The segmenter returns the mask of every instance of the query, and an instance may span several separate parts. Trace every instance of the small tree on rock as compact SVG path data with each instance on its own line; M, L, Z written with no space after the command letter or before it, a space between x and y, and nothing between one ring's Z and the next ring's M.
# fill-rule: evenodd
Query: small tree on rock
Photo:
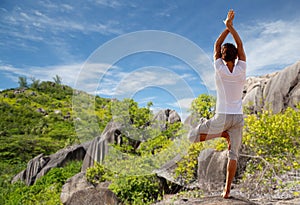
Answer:
M56 75L57 76L53 77L54 82L59 85L62 83L62 78L60 76Z

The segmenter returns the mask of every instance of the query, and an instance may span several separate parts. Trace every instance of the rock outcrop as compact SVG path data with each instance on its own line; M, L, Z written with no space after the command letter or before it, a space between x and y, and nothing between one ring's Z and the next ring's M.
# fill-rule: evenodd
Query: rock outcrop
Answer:
M200 154L198 158L197 179L197 184L198 188L206 188L213 185L218 184L218 187L223 187L225 180L226 176L227 156L228 151L219 152L213 149L204 149ZM177 167L177 163L181 161L181 156L177 155L174 159L163 166L159 169L155 171L158 176L164 178L168 181L183 187L188 185L187 183L176 177L175 170Z
M228 158L227 153L227 151L219 152L217 152L213 149L206 149L201 152L198 158L198 164L197 175L200 187L202 187L206 189L207 190L218 188L220 187L223 188L225 180L226 180L226 170Z
M122 124L111 121L107 125L104 130L102 134L94 139L90 144L90 145L87 150L86 154L84 158L82 168L81 170L84 171L89 167L93 166L95 162L101 162L103 161L105 156L109 150L109 143L116 143L120 144L121 142L121 130Z
M107 204L111 205L115 205L119 204L119 201L115 194L111 191L108 188L109 183L101 183L96 187L95 187L87 181L85 176L85 172L81 172L67 180L67 182L63 185L61 194L60 198L62 203L66 205L107 205Z
M62 190L60 197L61 201L63 204L67 204L73 194L81 190L93 188L93 187L89 182L88 184L85 174L87 173L83 172L80 172L67 180L65 184L63 185Z
M60 150L54 154L47 156L43 156L45 155L41 154L29 161L27 165L27 168L18 174L12 179L12 183L13 183L19 180L24 181L27 185L31 185L35 183L36 180L43 176L49 171L53 168L58 167L62 167L68 163L69 161L76 160L83 160L84 157L86 153L86 150L90 143L86 143L81 145L77 145Z
M288 107L296 108L297 105L300 101L300 62L299 62L287 67L283 70L275 73L259 77L251 77L247 79L247 82L244 88L243 105L248 107L249 111L253 113L259 112L264 109L265 110L272 110L274 114L280 112L284 110Z
M257 204L253 202L244 198L237 198L233 197L229 199L224 199L220 196L207 196L205 197L192 198L186 197L180 197L176 199L176 198L169 197L171 198L154 204L157 205L255 205Z
M177 112L175 110L165 109L167 110L162 110L157 113L154 117L153 119L152 126L153 128L157 128L163 131L167 129L168 124L172 124L177 122L181 122L181 119Z

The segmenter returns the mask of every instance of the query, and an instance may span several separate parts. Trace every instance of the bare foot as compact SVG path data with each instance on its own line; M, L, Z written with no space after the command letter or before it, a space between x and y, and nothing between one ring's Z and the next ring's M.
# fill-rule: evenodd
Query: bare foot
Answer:
M221 196L225 199L231 198L230 197L230 193L224 190Z

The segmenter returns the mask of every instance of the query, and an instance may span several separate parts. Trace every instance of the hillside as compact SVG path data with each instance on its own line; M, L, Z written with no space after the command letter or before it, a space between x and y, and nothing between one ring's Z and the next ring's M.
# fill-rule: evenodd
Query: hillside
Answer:
M73 88L67 86L53 83L54 82L41 82L38 86L26 88L21 88L5 90L0 93L0 142L1 140L0 154L1 162L18 163L27 161L41 153L47 154L51 154L60 149L74 143L78 142L77 136L74 127L74 119L72 107ZM99 119L104 117L98 113L107 112L106 105L111 101L96 96L95 103L99 109L96 114ZM99 121L104 123L99 125L99 129L102 130L110 119L108 114Z
M273 201L280 203L290 199L299 203L300 189L299 171L300 167L300 152L298 148L300 144L300 133L299 94L299 64L295 64L273 75L248 79L248 83L245 87L243 103L247 111L240 162L233 190L236 197L228 201L216 197L221 190L225 178L227 145L220 139L207 143L198 143L171 148L183 136L184 126L193 126L192 118L182 123L179 115L173 110L162 110L154 116L148 107L142 109L131 99L126 99L121 102L92 96L59 83L43 82L28 87L5 90L0 93L0 201L4 201L8 204L35 204L39 203L54 204L82 204L85 200L95 204L107 203L116 204L122 202L129 204L149 204L155 202L159 204L206 204L210 199L212 203L258 204L262 201L269 205ZM215 100L212 96L200 95L193 104L191 117L206 114L211 118ZM267 99L272 99L272 95L282 97L273 105L280 110L273 113L266 109L270 102L258 104ZM94 162L102 162L112 146L117 153L109 154L106 167ZM288 79L293 82L281 80L282 87L274 84L278 79ZM157 167L153 172L143 172L151 167ZM179 152L184 155L171 155ZM265 95L257 95L257 93L268 93ZM181 153L183 147L186 152ZM135 173L131 177L128 173ZM165 200L157 202L160 198Z
M36 81L32 85L24 87L4 90L0 92L0 198L1 204L7 201L8 193L12 193L19 189L24 189L21 192L25 193L27 188L22 185L17 188L10 185L13 176L22 170L26 168L28 162L33 158L42 154L45 156L53 154L59 150L74 144L80 143L75 130L74 121L75 116L72 106L72 98L75 91L70 87L52 82L42 82ZM98 129L102 131L111 117L109 113L109 104L111 100L98 97L95 97L95 104L98 110L93 116L100 121ZM81 163L71 164L71 168L66 168L67 171L60 173L56 178L62 180L62 174L66 172L66 179L80 171ZM93 132L85 132L87 138L94 138ZM80 119L80 123L87 123L85 119ZM49 195L55 196L56 191L55 193L49 193ZM59 190L63 184L58 184ZM20 200L20 195L15 198ZM87 94L82 92L83 95L90 96ZM59 195L55 198L59 200ZM43 193L40 189L38 192ZM8 201L13 201L13 198Z

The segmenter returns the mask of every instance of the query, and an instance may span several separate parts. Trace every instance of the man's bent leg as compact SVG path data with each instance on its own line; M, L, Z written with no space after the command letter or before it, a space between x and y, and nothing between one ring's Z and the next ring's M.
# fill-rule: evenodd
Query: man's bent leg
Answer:
M201 142L209 140L215 138L223 136L223 133L211 134L200 133L200 136L197 140L196 138L194 142Z
M237 160L235 160L229 159L227 166L227 170L226 183L224 191L222 194L222 197L225 198L229 198L230 196L230 191L232 182L236 172L237 166Z
M225 131L224 132L216 134L207 134L201 133L200 136L199 141L197 141L197 138L195 142L201 142L215 138L220 137L222 137L226 139L228 144L228 150L230 150L230 138L229 134Z

